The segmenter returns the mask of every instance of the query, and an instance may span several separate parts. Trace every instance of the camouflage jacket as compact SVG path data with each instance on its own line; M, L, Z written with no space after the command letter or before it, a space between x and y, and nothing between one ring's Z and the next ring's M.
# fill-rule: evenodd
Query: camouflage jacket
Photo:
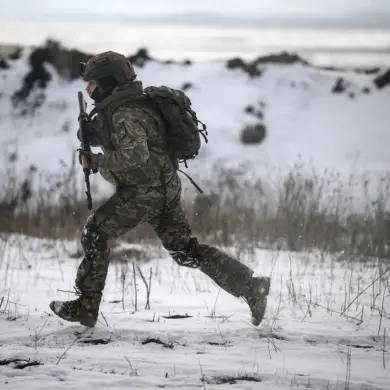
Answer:
M143 90L141 82L129 83L115 89L112 94L101 102L95 104L95 108L91 112L92 116L97 113L92 120L90 139L93 146L101 146L104 155L99 171L104 178L113 184L126 187L156 187L168 182L176 171L175 167L166 151L165 140L166 126L158 112L151 106L131 101L135 94L141 95Z

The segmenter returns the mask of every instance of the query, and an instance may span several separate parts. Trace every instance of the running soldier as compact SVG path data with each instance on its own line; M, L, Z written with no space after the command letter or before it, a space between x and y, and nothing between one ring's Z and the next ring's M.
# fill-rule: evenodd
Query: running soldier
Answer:
M81 155L87 158L91 169L98 170L105 179L116 186L115 194L99 207L88 219L81 236L84 257L78 269L75 282L78 298L70 301L54 301L49 304L52 311L64 320L77 322L90 328L96 325L109 265L109 240L120 236L142 223L149 223L174 261L179 265L198 269L212 279L216 284L235 297L242 298L247 302L252 314L252 322L256 327L263 319L270 287L270 277L253 277L253 270L214 247L199 243L192 233L181 204L181 182L177 172L178 164L172 157L167 144L169 129L160 109L146 97L141 81L137 80L133 66L124 55L109 51L93 56L82 68L81 75L87 84L86 91L96 104L90 115L91 121L89 138L92 146L101 146L103 154L79 151Z

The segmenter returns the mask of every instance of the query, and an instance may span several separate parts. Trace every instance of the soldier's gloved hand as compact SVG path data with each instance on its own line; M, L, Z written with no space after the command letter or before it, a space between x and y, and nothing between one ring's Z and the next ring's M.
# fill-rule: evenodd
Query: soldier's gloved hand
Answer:
M93 131L91 126L88 126L87 130L84 134L85 139L84 142L89 143L91 143L92 137L92 131ZM79 128L77 131L77 137L80 142L82 141L81 136L81 132Z
M97 119L96 117L91 120L88 119L86 127L84 130L84 138L85 136L84 142L89 143L92 141L94 132L94 127L96 127ZM81 142L81 132L80 127L77 131L77 137L80 142Z
M79 161L82 166L82 156L85 156L87 159L89 164L89 168L91 169L95 169L97 170L103 163L104 155L100 153L96 154L96 153L79 150Z

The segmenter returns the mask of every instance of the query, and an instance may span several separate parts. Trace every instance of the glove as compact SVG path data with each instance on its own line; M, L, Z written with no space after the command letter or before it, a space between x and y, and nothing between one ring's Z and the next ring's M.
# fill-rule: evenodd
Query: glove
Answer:
M104 155L100 153L96 154L95 153L81 150L79 152L79 161L82 166L82 156L84 156L88 159L89 168L93 170L97 170L103 163Z
M92 140L92 131L91 126L88 126L88 128L85 134L84 135L86 139L84 141L88 144L90 144ZM79 128L77 131L77 137L80 142L81 142L81 132Z
M94 133L95 133L94 129L98 126L96 117L95 116L92 120L88 120L84 135L85 139L84 141L87 143L91 143L94 138L95 138ZM78 129L77 132L77 137L81 143L81 138L80 129Z

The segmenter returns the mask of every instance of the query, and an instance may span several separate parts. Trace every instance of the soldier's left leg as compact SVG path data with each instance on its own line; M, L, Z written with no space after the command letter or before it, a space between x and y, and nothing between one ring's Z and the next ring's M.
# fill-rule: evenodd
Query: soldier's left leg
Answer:
M109 255L108 240L120 236L138 225L152 218L161 211L164 200L161 194L153 192L132 197L127 194L117 193L96 210L94 214L89 217L81 236L81 241L84 252L84 256L78 268L75 283L80 296L76 301L54 301L50 303L51 309L63 319L74 322L79 322L83 325L93 327L96 323L98 316L100 304L105 286L109 264Z
M264 277L253 277L253 271L248 267L242 263L216 248L205 244L199 244L196 238L192 236L192 233L180 201L180 191L176 196L169 200L162 214L150 221L165 248L166 248L176 263L183 266L199 269L208 276L218 285L226 291L237 298L242 297L248 304L252 313L252 323L257 326L263 319L266 307L267 297L270 287L270 278Z

